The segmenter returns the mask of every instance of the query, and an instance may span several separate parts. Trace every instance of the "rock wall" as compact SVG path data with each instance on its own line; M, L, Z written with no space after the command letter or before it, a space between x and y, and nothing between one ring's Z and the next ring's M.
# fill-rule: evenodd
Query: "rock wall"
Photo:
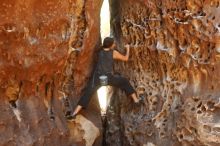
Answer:
M63 101L68 98L62 98L68 96L71 102L72 109L77 101L86 82L89 78L93 63L94 57L94 53L100 43L99 16L102 0L68 0L9 0L1 0L0 5L0 99L0 146L7 146L54 145L64 146L77 144L78 145L100 145L102 126L96 100L91 104L87 113L84 113L84 117L77 118L76 122L71 123L67 123L64 117L64 110ZM95 133L89 137L88 134L91 130Z
M115 90L107 115L106 145L117 146L125 145L162 146L180 145L187 146L192 145L201 146L206 145L215 146L220 145L220 134L219 117L220 113L219 94L220 50L220 0L165 0L161 1L137 0L110 0L111 10L111 28L119 46L127 44L131 45L131 54L129 62L116 64L115 69L130 80L132 84L138 90L145 89L145 97L144 104L138 107L134 105L131 99L125 96L123 92ZM52 0L9 0L11 1L0 0L0 117L0 146L57 145L61 146L76 145L101 145L102 127L97 101L93 100L87 110L77 117L75 122L67 123L64 117L65 110L64 103L69 100L70 104L69 109L74 108L89 78L100 42L99 25L99 16L102 0L72 0L68 1ZM123 47L118 50L124 52Z
M117 40L120 47L128 43L131 47L131 54L129 62L123 63L118 63L115 65L116 71L120 72L130 80L132 84L138 91L141 86L145 89L145 100L143 105L139 107L135 107L131 99L127 97L121 92L116 91L108 110L106 139L107 145L116 145L134 146L141 145L174 146L179 145L188 146L192 145L201 146L206 145L215 146L220 145L220 135L219 131L220 117L219 101L220 97L220 79L219 75L220 69L220 0L162 0L157 0L153 1L147 0L123 0L119 1L115 0L111 0L111 21L113 33ZM123 48L119 48L120 52L124 52Z

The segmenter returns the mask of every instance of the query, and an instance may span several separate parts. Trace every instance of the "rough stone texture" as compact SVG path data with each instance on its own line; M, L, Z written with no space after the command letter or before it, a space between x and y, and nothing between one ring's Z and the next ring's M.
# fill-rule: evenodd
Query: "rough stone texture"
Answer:
M215 146L220 145L220 135L219 131L220 117L219 101L220 99L220 79L219 75L220 69L220 4L220 0L157 0L153 1L147 0L120 0L111 0L111 22L114 35L117 39L119 45L130 44L131 48L131 52L130 61L126 63L119 63L115 66L116 70L120 72L128 78L135 87L143 86L146 92L145 97L145 103L140 107L134 107L131 98L126 98L124 94L120 92L115 94L109 107L107 118L108 124L106 135L106 141L108 145L113 145L118 146L122 145L129 146L145 145L168 146L175 146L179 145L188 146L192 145L201 146L206 145ZM118 49L123 53L124 49Z
M95 137L88 143L89 138L83 140L84 133L90 132L79 124L72 129L77 128L82 130L76 134L83 139L81 141L75 141L71 137L71 135L64 117L62 95L69 96L72 105L75 105L88 78L93 65L94 53L99 43L100 45L99 20L99 16L102 0L63 0L0 0L0 95L0 146L27 146L54 145L65 146L77 144L82 146L85 140L89 146L96 140L95 145L100 145L101 141L101 137ZM88 112L84 114L88 120L84 122L92 121L95 127L99 128L100 136L102 129L100 116L97 107L97 103L94 99L94 104L90 105ZM9 101L16 100L17 110L10 107ZM54 116L56 120L50 121L49 116ZM76 49L82 50L80 52L74 51ZM62 94L58 92L60 90Z
M70 130L70 136L73 141L80 142L85 141L84 145L88 146L92 146L93 145L96 138L100 136L100 132L99 130L91 121L80 115L78 115L77 117L76 115L76 120L68 123L68 127Z
M135 107L130 98L126 98L124 94L115 90L107 115L106 145L117 146L136 146L140 145L149 146L175 146L180 145L187 146L192 145L201 146L205 145L216 146L220 145L220 128L219 124L220 106L219 90L220 80L219 76L220 68L219 60L220 56L220 0L214 0L131 0L110 0L111 8L111 27L119 45L130 44L131 48L130 62L124 63L118 63L114 68L129 78L131 82L138 90L145 89L145 103L141 106ZM67 123L64 118L64 112L63 102L67 101L66 95L71 103L70 109L73 108L80 96L92 69L96 48L100 45L99 22L99 14L102 0L71 0L67 1L55 0L0 0L0 114L0 146L22 146L57 145L61 146L76 145L91 145L95 141L95 145L101 145L102 128L96 100L92 101L88 109L74 122ZM14 109L9 105L9 100L15 100L18 108ZM55 116L55 121L50 121L49 116ZM118 50L124 52L123 48Z

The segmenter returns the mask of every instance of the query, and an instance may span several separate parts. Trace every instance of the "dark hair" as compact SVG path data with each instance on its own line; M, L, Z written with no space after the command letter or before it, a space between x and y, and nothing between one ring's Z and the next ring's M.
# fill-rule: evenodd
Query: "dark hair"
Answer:
M112 46L114 42L114 39L110 37L106 37L103 42L103 48L108 48Z

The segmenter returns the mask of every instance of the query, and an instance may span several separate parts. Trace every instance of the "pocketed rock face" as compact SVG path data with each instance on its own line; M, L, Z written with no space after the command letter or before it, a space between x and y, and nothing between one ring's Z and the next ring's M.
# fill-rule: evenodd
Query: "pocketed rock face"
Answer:
M136 0L138 1L128 0L111 0L112 11L112 28L117 39L120 45L127 44L131 45L131 54L129 62L125 63L119 63L114 67L129 79L134 87L138 87L142 86L146 89L144 104L138 107L134 106L132 100L121 93L115 95L109 108L108 115L107 141L108 145L144 145L171 146L182 145L186 146L193 145L208 145L213 146L220 145L220 135L219 131L220 119L219 98L220 100L220 79L219 75L220 69L220 7L220 0L214 0L210 1L206 0L180 0L172 1L166 0L160 1ZM123 49L118 49L123 52Z
M66 122L64 118L62 98L63 95L70 97L71 102L76 103L79 97L92 68L94 52L98 44L100 44L99 23L99 16L102 0L86 0L88 1L80 0L28 0L24 1L18 0L1 0L0 5L0 97L0 146L11 146L16 145L23 146L56 145L63 146L74 145L76 142L71 136ZM81 130L78 134L78 136L85 139L76 143L80 144L97 141L94 145L100 145L100 138L95 137L86 139L84 134L89 132ZM99 114L94 114L90 117L91 113L86 115L87 120L92 121L95 127L101 129L100 118ZM97 110L97 103L89 107L92 111ZM84 129L79 125L73 128ZM17 106L17 108L12 108L9 103L9 100L12 106ZM56 119L51 122L50 117ZM80 50L80 52L74 51L75 49ZM10 101L17 101L14 104ZM72 84L68 84L70 80ZM92 143L87 144L92 146Z

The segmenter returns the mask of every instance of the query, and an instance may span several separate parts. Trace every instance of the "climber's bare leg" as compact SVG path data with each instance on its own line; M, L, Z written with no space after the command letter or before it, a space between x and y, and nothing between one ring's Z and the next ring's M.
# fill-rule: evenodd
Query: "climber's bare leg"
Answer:
M130 95L135 103L138 103L139 101L138 97L137 97L136 93L133 93Z
M77 106L74 111L73 114L74 115L76 115L81 111L82 107L81 105L77 105Z

